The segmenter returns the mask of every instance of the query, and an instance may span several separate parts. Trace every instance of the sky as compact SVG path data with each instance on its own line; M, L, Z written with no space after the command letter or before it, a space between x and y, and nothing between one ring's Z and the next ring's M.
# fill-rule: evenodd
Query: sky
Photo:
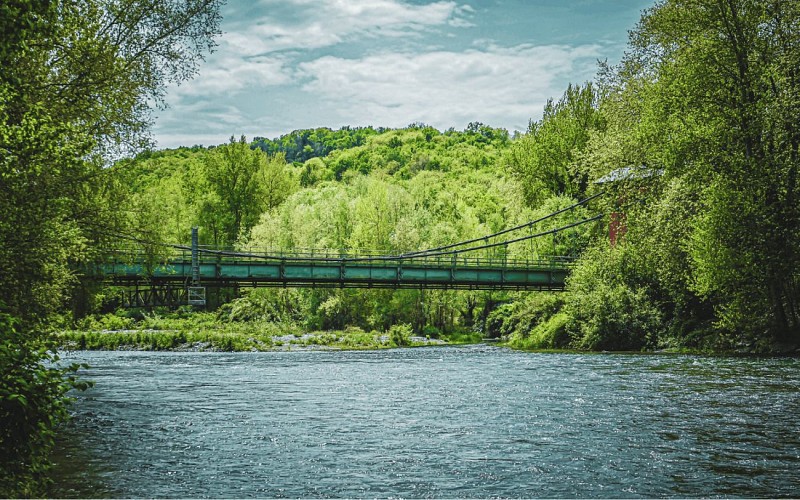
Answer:
M418 122L444 130L451 128L462 130L475 121L513 131L525 131L530 120L540 120L547 98L559 98L569 84L594 80L599 59L616 65L625 51L629 29L633 29L643 9L652 6L653 0L229 0L222 10L222 32L216 51L207 57L195 79L167 88L167 109L156 112L153 133L159 148L226 143L231 136L274 138L301 128L364 126L403 127Z

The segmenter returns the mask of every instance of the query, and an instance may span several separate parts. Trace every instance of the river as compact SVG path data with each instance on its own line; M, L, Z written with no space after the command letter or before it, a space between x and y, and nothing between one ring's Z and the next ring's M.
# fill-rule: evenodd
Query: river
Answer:
M56 459L54 497L377 497L765 497L798 496L800 482L800 360L787 358L735 358L659 355L603 355L522 353L489 346L471 346L341 352L196 353L116 352L79 352L66 354L64 360L91 364L84 377L97 382L94 388L75 395L74 418L62 434Z

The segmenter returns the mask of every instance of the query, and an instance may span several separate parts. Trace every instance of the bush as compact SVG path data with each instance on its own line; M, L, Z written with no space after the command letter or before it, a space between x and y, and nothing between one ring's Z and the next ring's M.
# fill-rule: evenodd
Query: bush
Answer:
M607 248L597 248L582 260L569 278L569 287L564 312L570 317L569 328L572 347L591 350L638 350L655 347L664 330L662 313L648 294L647 282L629 245L622 244L613 249Z
M0 312L0 497L27 497L43 495L47 483L45 474L49 466L48 457L53 446L56 426L68 417L67 408L69 400L65 394L72 388L82 390L90 386L87 382L78 382L74 374L82 366L75 364L65 367L57 367L58 356L51 351L46 336L26 335L16 329L14 317Z
M100 323L102 327L101 330L124 330L129 329L133 325L134 321L129 318L121 317L115 314L106 314L100 318Z
M512 346L516 346L523 338L527 338L533 331L562 309L564 301L562 294L547 292L530 293L519 301L499 306L487 317L487 335L491 338L505 337L511 341ZM539 346L535 346L531 348L545 348Z
M410 338L413 334L413 330L411 326L407 324L397 324L390 328L388 333L390 342L394 345L398 347L408 346L410 343Z
M642 289L632 289L620 284L605 286L598 286L590 292L574 295L568 309L576 327L572 332L574 348L597 350L640 350L646 347L653 347L657 333L661 328L661 315L658 309L651 303Z
M487 317L485 324L485 333L487 338L500 338L509 333L513 328L514 320L513 315L515 304L502 304L494 309Z
M430 325L426 325L422 331L422 335L428 338L433 338L435 339L440 337L441 331L437 327Z
M107 330L111 331L132 329L136 321L134 317L123 310L113 313L109 313L102 315L89 315L77 322L77 328L84 331L98 331Z
M568 329L572 320L566 313L557 313L539 324L526 334L516 330L511 337L509 342L512 347L524 349L555 349L568 347L570 342L570 337Z
M366 332L358 327L350 326L341 332L341 337L338 339L341 346L349 348L361 348L365 347L372 348L382 347L383 343L380 339L379 341L380 335L377 331Z

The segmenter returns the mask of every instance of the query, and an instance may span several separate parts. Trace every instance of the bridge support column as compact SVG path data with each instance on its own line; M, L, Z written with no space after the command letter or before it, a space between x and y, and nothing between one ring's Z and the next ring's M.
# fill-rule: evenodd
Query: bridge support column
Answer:
M192 280L191 284L187 289L188 305L201 306L206 306L206 292L205 287L200 286L199 244L199 236L197 227L193 227L191 237L191 258Z

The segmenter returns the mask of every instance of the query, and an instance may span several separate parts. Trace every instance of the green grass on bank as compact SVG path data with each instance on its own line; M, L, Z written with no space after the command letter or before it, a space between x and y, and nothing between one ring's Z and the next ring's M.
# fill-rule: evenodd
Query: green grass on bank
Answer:
M114 314L87 317L78 324L75 329L59 332L58 338L61 348L69 350L228 351L258 351L304 349L375 349L432 345L477 343L481 341L480 333L472 332L419 336L415 334L409 325L402 324L393 326L386 331L366 331L357 327L349 327L343 330L305 332L296 324L256 320L252 321L224 321L213 313L180 311L166 314L146 314L138 319Z

